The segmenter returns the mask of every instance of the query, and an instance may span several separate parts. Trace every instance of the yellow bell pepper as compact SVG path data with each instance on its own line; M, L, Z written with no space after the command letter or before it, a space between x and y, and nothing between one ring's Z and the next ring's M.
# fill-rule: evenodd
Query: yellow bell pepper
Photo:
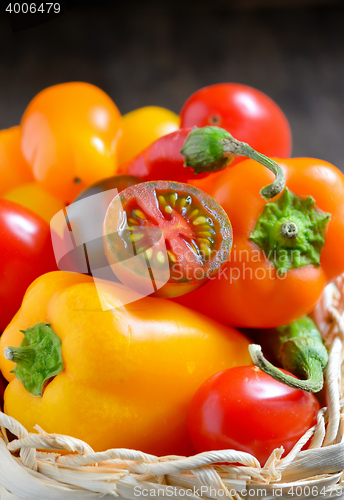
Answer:
M91 277L71 273L53 272L40 277L28 288L21 308L0 339L0 367L6 379L10 381L5 392L4 402L5 412L18 420L32 433L36 423L48 432L66 434L82 439L97 451L115 447L132 448L159 455L194 453L187 434L186 417L189 402L197 389L205 380L218 371L239 365L251 364L247 339L237 331L220 324L171 301L149 297L123 306L111 287L105 284L97 290ZM102 311L98 292L113 309ZM47 329L54 337L42 339L41 333ZM16 360L17 364L5 358L4 350L8 358ZM34 383L39 378L38 389Z

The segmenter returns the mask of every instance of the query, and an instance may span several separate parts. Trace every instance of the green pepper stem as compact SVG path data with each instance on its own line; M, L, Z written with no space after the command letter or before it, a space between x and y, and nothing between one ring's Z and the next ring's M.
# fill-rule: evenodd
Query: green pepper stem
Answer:
M231 137L224 141L224 150L226 154L233 154L236 156L242 156L247 157L256 161L264 166L274 173L276 177L275 181L261 189L260 192L261 196L267 201L278 195L284 188L286 183L283 171L279 165L273 160L255 150L247 144Z
M281 225L280 231L282 235L283 236L288 239L296 238L297 237L299 233L299 229L298 225L294 222L292 221L288 221L290 222L286 222Z
M261 346L254 344L249 345L249 350L252 360L256 366L276 380L293 388L303 390L314 393L319 392L323 386L323 367L321 361L315 358L309 360L309 369L307 369L307 380L301 380L288 375L276 367L266 360L262 353Z
M8 360L13 362L28 369L32 367L35 357L35 349L28 346L22 347L5 347L4 353L4 357Z
M234 157L241 156L250 158L260 163L273 172L276 177L275 181L261 189L260 194L266 201L278 195L285 188L285 177L282 169L275 161L256 151L247 144L236 139L227 131L218 127L210 126L198 129L196 128L191 131L183 145L181 152L185 159L184 165L193 168L195 173L204 172L212 172L219 171L227 167Z

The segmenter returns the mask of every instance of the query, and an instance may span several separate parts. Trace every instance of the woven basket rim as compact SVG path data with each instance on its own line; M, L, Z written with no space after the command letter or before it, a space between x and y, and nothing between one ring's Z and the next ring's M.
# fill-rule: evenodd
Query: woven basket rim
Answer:
M114 497L130 499L141 496L159 498L237 498L277 498L286 499L294 496L312 498L323 498L344 497L344 445L342 379L344 332L344 276L326 288L318 308L325 319L319 326L330 354L325 374L325 387L328 405L319 411L316 425L309 429L288 454L282 458L283 448L276 448L262 468L257 459L250 454L233 450L210 451L189 457L168 456L158 457L131 449L113 449L95 453L91 447L82 441L72 437L48 433L36 426L37 433L29 433L18 421L0 411L0 498L9 500L56 499L109 499ZM306 451L300 451L309 439L311 443ZM9 440L7 431L11 432L18 439Z

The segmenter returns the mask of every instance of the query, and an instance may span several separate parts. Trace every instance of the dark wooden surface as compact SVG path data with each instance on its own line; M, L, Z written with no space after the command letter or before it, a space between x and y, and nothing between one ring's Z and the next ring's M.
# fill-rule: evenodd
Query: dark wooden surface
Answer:
M128 2L79 2L79 5L54 21L14 34L4 13L0 14L0 128L9 127L18 123L27 104L38 91L49 85L72 80L84 80L100 86L113 98L122 113L149 104L164 106L178 112L186 98L197 89L208 84L227 81L239 82L256 87L271 96L283 109L291 123L294 141L293 156L311 156L326 159L344 170L344 8L343 2L316 2L311 7L309 1L287 3L267 1L260 3L261 9L253 1L239 2L210 1L204 2L154 1Z

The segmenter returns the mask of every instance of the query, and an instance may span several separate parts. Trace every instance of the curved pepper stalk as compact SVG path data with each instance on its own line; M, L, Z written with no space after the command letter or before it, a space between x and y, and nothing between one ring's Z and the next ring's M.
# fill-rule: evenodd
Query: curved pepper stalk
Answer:
M250 158L260 163L274 173L276 177L275 181L261 189L260 194L266 201L278 195L285 188L285 179L284 174L281 168L275 161L256 151L246 143L237 140L227 131L221 128L213 126L196 128L191 131L183 145L181 152L185 159L184 166L193 168L195 173L220 171L227 167L235 157L242 156Z
M265 359L260 346L255 344L249 345L249 352L254 363L263 371L275 379L291 387L315 393L320 391L323 386L323 373L328 361L328 353L322 341L321 335L313 321L307 316L290 324L274 329L275 338L273 342L272 349L283 368L295 375L295 376L304 378L304 380L300 380L284 372Z

